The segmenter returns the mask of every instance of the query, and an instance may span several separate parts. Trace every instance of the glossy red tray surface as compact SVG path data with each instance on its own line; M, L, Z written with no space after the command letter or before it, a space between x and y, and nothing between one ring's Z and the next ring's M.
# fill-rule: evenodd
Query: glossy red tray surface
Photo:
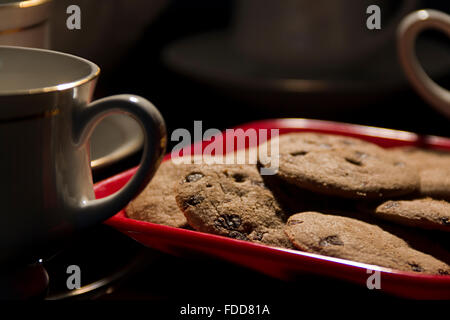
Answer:
M382 291L398 296L423 299L450 299L450 276L430 275L424 275L411 272L403 272L294 250L280 249L224 237L140 221L127 218L123 210L104 222L146 246L157 249L170 254L187 257L206 257L223 259L250 268L268 275L289 281L295 281L297 277L308 273L338 278L365 286L373 271L379 272ZM242 135L247 129L279 129L279 133L306 131L327 133L357 137L370 141L384 147L407 146L417 146L438 149L450 150L450 139L432 136L420 136L409 132L355 125L324 121L303 119L277 119L250 123L240 126ZM97 198L105 197L120 189L137 170L134 168L94 185ZM226 135L222 134L215 139L226 139ZM204 142L200 145L204 148L210 142Z

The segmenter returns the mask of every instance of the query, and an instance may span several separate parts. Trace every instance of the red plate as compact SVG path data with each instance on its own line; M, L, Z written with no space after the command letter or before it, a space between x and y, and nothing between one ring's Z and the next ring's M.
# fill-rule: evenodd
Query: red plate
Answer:
M373 271L379 272L380 278L381 290L399 296L423 299L450 299L450 276L430 275L424 275L411 272L403 272L340 259L292 250L274 248L224 237L140 221L127 218L123 210L104 223L115 228L146 246L179 256L205 256L222 259L253 269L268 275L290 281L294 280L300 274L311 273L333 277L353 282L365 286ZM379 128L308 119L277 119L250 123L240 126L243 130L250 129L279 129L280 134L295 131L307 131L327 133L358 137L375 143L384 147L403 146L407 145L450 150L450 139L432 136L421 136L408 132ZM137 170L134 168L94 185L97 198L105 197L120 189ZM215 138L221 140L226 139L226 133ZM202 147L206 146L209 142L204 142Z

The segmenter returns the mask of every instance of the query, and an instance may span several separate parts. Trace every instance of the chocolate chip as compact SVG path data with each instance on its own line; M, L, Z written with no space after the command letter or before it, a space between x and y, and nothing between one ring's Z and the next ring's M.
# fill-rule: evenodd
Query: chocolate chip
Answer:
M290 153L290 155L295 156L303 156L307 154L309 152L303 151L297 151L299 152L294 152Z
M213 185L209 183L207 184L206 185L207 188L211 188L212 186Z
M395 208L393 207L398 207L399 205L399 203L395 201L388 201L388 202L384 204L383 208L386 209Z
M288 223L289 226L294 225L300 224L304 222L300 220L289 220Z
M232 179L233 178L235 182L240 183L245 181L247 177L246 175L240 173L236 173L232 175Z
M258 241L262 240L262 239L264 235L264 233L260 232L256 232L253 238L253 240L257 240Z
M415 263L408 263L408 264L411 268L413 271L418 272L423 272L423 268L419 265Z
M205 176L201 173L191 173L185 177L185 182L195 182L199 180L203 177Z
M354 165L361 166L362 166L362 162L354 159L348 158L347 157L343 159L346 159L344 160Z
M445 226L450 225L450 220L448 218L444 217L442 217L441 219L440 217L441 224L445 225L447 225Z
M247 236L244 234L238 231L232 231L227 235L231 238L237 239L240 240L248 240Z
M335 245L344 245L344 244L341 240L338 235L333 235L329 236L320 240L319 244L320 246Z
M438 272L440 275L449 275L449 272L445 270L441 269L439 269Z
M228 230L232 230L236 229L240 226L242 222L240 216L232 214L231 215L227 214L226 214L219 216L215 221L215 226L219 228L227 229Z
M191 206L195 206L201 203L204 199L204 197L197 195L192 195L194 196L190 196L186 202L187 204Z

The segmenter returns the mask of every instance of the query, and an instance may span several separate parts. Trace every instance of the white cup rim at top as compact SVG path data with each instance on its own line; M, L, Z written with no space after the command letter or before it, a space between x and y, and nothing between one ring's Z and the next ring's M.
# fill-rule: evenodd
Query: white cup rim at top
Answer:
M50 50L12 46L0 46L0 97L5 96L11 96L37 94L59 91L75 88L96 78L100 72L100 68L94 63L86 59L69 54Z

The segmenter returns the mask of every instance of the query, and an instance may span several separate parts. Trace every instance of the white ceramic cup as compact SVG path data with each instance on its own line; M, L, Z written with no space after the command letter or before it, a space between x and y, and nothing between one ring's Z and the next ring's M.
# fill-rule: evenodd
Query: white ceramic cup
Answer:
M450 118L450 92L437 84L428 76L421 66L415 53L415 42L419 33L426 29L434 29L442 31L450 37L450 16L440 11L426 9L428 10L419 10L412 13L405 17L399 26L397 34L398 42L398 53L400 62L409 81L421 96L432 106Z
M51 13L51 0L4 0L0 2L0 45L9 45L42 48L49 48L50 44L50 27L49 20Z
M147 99L132 95L117 95L91 102L96 81L100 70L94 63L75 56L47 50L18 47L0 46L0 220L0 262L15 260L18 255L32 253L36 245L70 234L80 229L99 223L116 213L144 188L155 172L165 152L166 134L164 121L157 109ZM126 186L107 198L95 200L89 155L89 138L97 123L112 113L122 113L130 115L140 123L145 136L144 150L139 169Z

